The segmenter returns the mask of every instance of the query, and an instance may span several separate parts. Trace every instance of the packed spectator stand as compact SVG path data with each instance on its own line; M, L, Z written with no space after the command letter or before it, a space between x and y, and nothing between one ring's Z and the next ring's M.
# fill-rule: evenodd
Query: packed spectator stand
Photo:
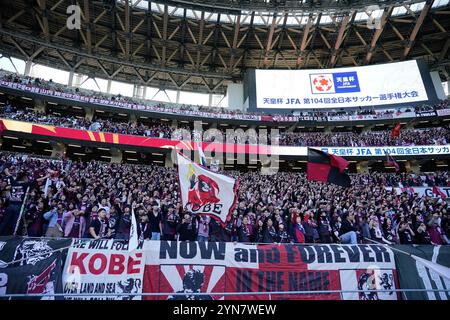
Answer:
M450 227L447 202L443 199L423 196L407 191L399 194L385 187L392 186L450 186L450 177L447 171L424 174L399 174L377 173L351 175L352 186L348 188L308 181L303 173L280 172L274 175L262 175L258 172L248 172L226 171L239 180L238 204L224 229L215 220L190 214L181 207L175 169L165 167L92 162L86 163L67 160L43 159L18 154L2 153L0 157L1 177L0 235L10 235L14 233L15 215L7 205L25 195L17 193L17 184L20 180L30 186L23 216L17 234L38 237L44 236L55 237L128 239L132 211L137 215L139 235L145 239L163 239L225 241L268 243L294 242L299 243L339 243L343 232L352 232L359 243L371 239L375 241L394 243L450 244Z
M277 136L279 145L292 146L325 146L336 147L359 146L404 146L427 145L446 145L450 140L450 129L441 127L419 129L403 129L399 137L391 137L391 131L369 131L360 133L354 132L289 132L283 131ZM41 114L27 110L13 110L10 104L6 104L0 114L0 118L29 122L39 124L46 124L63 127L88 130L133 135L151 137L182 140L183 135L178 133L174 134L175 128L153 119L152 124L121 122L104 119L95 119L91 121L77 117L58 116L50 114ZM254 144L258 142L255 137L248 137L245 132L237 132L234 143L243 143ZM215 129L225 137L226 129ZM177 128L191 130L188 126L180 126ZM201 137L196 138L193 130L193 140L197 140ZM278 142L268 139L267 143ZM204 141L214 141L212 138Z

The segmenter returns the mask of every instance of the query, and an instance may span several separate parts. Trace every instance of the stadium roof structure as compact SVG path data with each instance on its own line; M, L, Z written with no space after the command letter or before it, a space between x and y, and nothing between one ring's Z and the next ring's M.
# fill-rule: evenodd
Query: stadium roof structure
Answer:
M228 82L241 81L247 68L310 69L355 66L421 58L425 59L433 70L439 70L443 80L448 80L450 43L450 0L401 1L337 0L304 0L300 1L266 0L157 0L153 1L141 0L3 0L0 15L0 54L19 58L85 75L169 89L214 93L224 93ZM67 10L72 4L80 7L80 29L69 29L67 23L69 17L73 12Z

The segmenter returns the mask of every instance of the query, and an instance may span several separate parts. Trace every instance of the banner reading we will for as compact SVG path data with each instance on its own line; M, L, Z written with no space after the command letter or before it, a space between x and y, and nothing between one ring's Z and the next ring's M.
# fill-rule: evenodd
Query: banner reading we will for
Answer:
M65 296L65 300L141 300L142 285L144 270L144 252L140 251L128 252L128 243L120 240L106 240L75 240L67 255L63 272L63 293L72 294L71 296ZM81 294L84 296L77 296L74 294Z
M146 256L143 293L166 293L166 295L157 297L148 297L148 299L190 300L247 299L315 299L319 300L330 299L395 300L399 297L393 289L398 288L396 271L393 251L382 245L278 245L274 244L260 245L250 245L235 243L193 242L148 241L143 245ZM280 292L311 291L303 294L269 294L265 292ZM332 292L336 290L362 290L362 292ZM225 295L220 293L249 293L245 295ZM191 292L204 294L195 296Z

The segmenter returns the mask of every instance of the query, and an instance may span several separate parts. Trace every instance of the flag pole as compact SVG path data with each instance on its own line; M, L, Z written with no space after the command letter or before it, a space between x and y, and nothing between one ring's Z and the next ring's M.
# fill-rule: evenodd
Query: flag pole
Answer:
M16 223L13 235L16 236L17 230L19 226L20 222L22 218L23 213L28 196L30 188L28 185L22 204L19 215L18 219Z

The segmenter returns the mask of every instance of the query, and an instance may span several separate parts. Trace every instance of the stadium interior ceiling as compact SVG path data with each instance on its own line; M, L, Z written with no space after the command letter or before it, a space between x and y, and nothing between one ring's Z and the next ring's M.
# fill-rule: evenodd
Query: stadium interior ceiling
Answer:
M331 68L345 66L357 66L421 58L427 62L431 70L439 71L443 82L449 79L450 13L448 0L404 1L327 0L319 1L269 1L265 0L249 1L224 0L170 1L120 0L116 1L22 0L3 0L0 18L0 45L2 54L90 76L167 89L222 94L226 92L227 84L242 80L246 70L254 68L303 69ZM81 7L80 29L68 30L68 6L77 4Z

